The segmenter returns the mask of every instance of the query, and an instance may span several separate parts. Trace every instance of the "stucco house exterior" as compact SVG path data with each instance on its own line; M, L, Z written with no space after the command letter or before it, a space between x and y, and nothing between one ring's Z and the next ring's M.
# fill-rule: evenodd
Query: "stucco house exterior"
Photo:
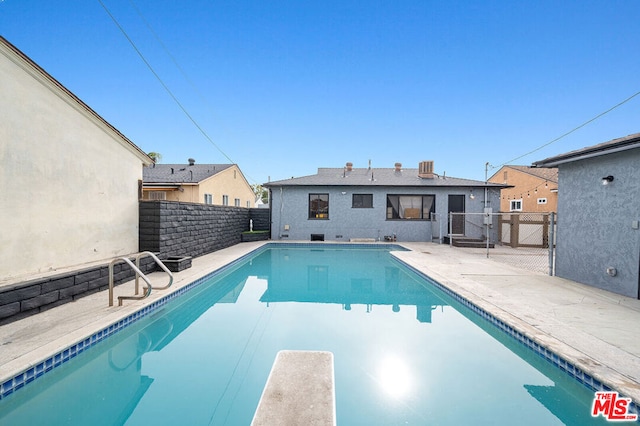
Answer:
M638 133L535 162L534 167L557 167L559 172L558 222L556 248L556 275L565 278L634 298L640 298L640 198L640 133Z
M23 53L5 39L0 37L0 213L2 228L0 234L0 283L23 276L53 272L60 269L138 252L138 202L143 166L152 164L152 160L133 143Z
M504 165L492 176L487 181L494 183L501 183L509 186L501 190L500 201L500 212L544 213L557 212L558 186L558 169L554 167L550 168L537 168L520 165Z
M256 195L236 164L196 164L195 160L190 158L188 164L155 164L149 167L145 167L143 173L143 200L163 200L199 203L250 208L254 207L256 200Z
M270 190L271 220L271 239L276 240L308 240L345 241L365 239L380 241L388 240L407 241L426 241L441 240L448 232L449 212L483 213L485 206L497 211L499 204L499 191L504 185L450 177L433 173L433 161L419 162L418 168L403 168L399 162L390 168L354 168L351 162L342 168L319 168L317 174L308 176L271 182L263 185ZM455 229L454 232L479 237L485 232L485 228L481 226L476 229ZM464 228L463 222L454 225Z

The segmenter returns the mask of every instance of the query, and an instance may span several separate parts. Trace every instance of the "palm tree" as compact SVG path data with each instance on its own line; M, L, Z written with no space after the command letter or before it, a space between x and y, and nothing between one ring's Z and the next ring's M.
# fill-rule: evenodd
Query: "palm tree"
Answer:
M154 162L155 163L161 162L162 156L160 153L156 152L149 152L148 155Z

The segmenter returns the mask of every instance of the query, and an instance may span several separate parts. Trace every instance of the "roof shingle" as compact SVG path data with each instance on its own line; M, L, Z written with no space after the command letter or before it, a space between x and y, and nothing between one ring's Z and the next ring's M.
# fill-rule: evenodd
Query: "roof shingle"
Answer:
M418 168L403 168L400 172L392 168L353 168L350 172L345 168L318 168L318 174L270 182L263 185L268 187L285 186L391 186L418 187L485 187L485 182L481 181L436 175L431 179L418 177ZM504 187L502 184L487 183L486 186Z
M143 169L143 183L198 183L232 166L232 164L195 164L191 165L187 164L157 164Z

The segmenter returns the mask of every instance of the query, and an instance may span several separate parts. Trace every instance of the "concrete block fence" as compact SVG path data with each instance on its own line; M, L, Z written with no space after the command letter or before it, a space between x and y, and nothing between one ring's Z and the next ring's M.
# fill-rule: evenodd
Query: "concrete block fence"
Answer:
M109 285L108 263L103 265L80 269L70 272L27 281L0 288L0 325L15 321L47 310L96 292L108 289ZM135 279L135 273L126 263L119 263L114 266L114 284L117 285ZM141 270L145 273L155 270L156 265L151 257L141 258ZM105 306L109 303L105 297Z
M171 256L189 256L196 257L240 243L242 232L248 231L252 219L254 230L269 230L269 209L249 209L238 207L164 201L140 201L140 251L146 250L160 253L160 258Z
M140 201L139 218L139 251L151 251L161 259L171 256L187 256L196 257L240 243L242 232L249 230L249 221L253 220L253 230L268 230L270 222L269 210L162 201ZM52 308L96 292L108 289L108 262L105 264L14 284L0 288L0 325L8 323ZM122 263L114 265L114 283L117 285L134 279L135 274L128 265ZM156 264L151 257L141 258L141 269L145 273L157 270Z

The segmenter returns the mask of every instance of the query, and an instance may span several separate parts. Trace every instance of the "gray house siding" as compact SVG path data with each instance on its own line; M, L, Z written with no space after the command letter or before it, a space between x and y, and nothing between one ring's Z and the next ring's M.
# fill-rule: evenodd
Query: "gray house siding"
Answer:
M558 217L556 275L634 298L639 298L640 240L640 231L637 226L640 216L640 150L634 149L559 165L560 193L558 203ZM614 181L607 185L602 185L601 178L609 175L614 176ZM616 268L616 276L607 275L607 268Z
M439 229L446 235L447 231L448 194L465 195L465 211L470 212L481 213L484 207L482 190L475 187L475 199L469 198L471 187L444 187L352 186L301 186L281 186L272 188L271 196L272 216L272 228L271 238L275 240L310 240L312 234L323 234L325 241L348 241L354 238L371 238L383 241L385 236L395 235L398 241L432 241L433 237L438 237ZM387 220L387 194L410 195L434 195L437 221L421 220ZM329 219L309 219L309 196L311 194L329 194ZM352 208L352 194L373 194L373 208ZM490 205L497 211L499 204L499 190L492 188L489 192ZM478 237L484 230L478 229Z

